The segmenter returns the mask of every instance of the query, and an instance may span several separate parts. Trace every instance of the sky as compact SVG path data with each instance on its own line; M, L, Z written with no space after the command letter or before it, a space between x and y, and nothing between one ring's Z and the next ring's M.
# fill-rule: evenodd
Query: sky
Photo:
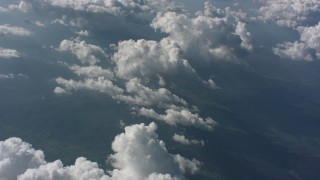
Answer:
M47 179L57 180L90 179L113 180L230 179L314 179L320 175L314 166L320 165L319 117L320 99L318 94L320 78L320 2L316 0L213 0L209 1L195 0L50 0L1 0L0 5L0 162L0 179L38 180ZM301 168L307 163L312 164L305 169Z

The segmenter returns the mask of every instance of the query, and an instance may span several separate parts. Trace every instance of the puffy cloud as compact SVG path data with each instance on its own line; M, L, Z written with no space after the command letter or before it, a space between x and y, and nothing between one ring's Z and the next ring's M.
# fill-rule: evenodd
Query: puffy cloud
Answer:
M20 56L17 50L11 49L5 49L1 47L0 48L0 58L7 59L12 58L16 58L20 57Z
M183 105L187 105L187 102L184 100L175 95L168 90L164 88L154 89L156 90L147 87L141 84L140 80L136 78L133 78L126 83L126 91L131 95L121 95L117 97L119 100L124 101L130 104L143 105L148 106L152 105L156 105L160 107L165 107L170 105L176 103Z
M151 174L146 178L144 179L147 180L180 180L183 178L173 177L169 174L161 174L153 173Z
M182 51L180 45L169 37L158 41L139 39L141 40L131 40L121 41L113 47L115 51L112 57L112 62L110 71L95 64L98 62L97 51L100 56L104 54L103 49L97 46L91 45L79 39L71 40L63 40L60 44L59 51L65 51L70 52L76 56L81 62L91 64L86 67L74 66L68 67L83 80L68 80L61 78L57 78L56 81L60 87L58 87L53 91L57 94L63 94L82 89L92 90L107 94L116 100L132 105L132 109L134 112L142 107L146 107L155 106L160 109L170 109L181 112L175 114L182 114L179 121L193 121L191 117L187 117L185 111L192 113L188 109L188 103L183 99L174 94L166 88L160 87L166 85L163 76L178 75L187 75L204 84L212 88L215 84L212 80L205 83L191 66L188 61L182 58ZM211 118L204 119L194 116L195 121L202 121L210 127L214 122ZM158 80L159 86L158 86L149 81ZM189 123L189 125L202 126L197 123ZM67 17L63 16L64 22ZM150 85L153 85L151 89Z
M42 165L36 168L30 168L28 169L22 174L17 177L18 180L62 180L60 179L69 180L81 179L85 180L89 179L104 180L111 180L111 178L105 174L103 170L99 168L97 163L89 161L85 158L81 157L76 159L75 164L70 166L64 167L61 161L57 160L53 162Z
M195 159L190 160L177 154L173 155L168 152L163 141L159 140L156 132L157 126L154 122L148 125L140 124L125 127L125 132L115 137L111 147L115 153L109 156L109 160L114 168L109 171L110 175L107 175L104 170L100 169L97 163L88 160L82 157L77 158L74 165L66 166L59 160L52 162L46 162L42 151L33 149L31 145L18 138L11 138L4 141L0 141L0 179L36 180L73 180L77 179L116 180L139 180L143 179L154 180L173 180L184 179L183 175L187 173L193 174L199 171L202 163Z
M59 95L60 94L66 94L70 93L66 90L60 87L57 87L54 89L54 93Z
M293 43L289 42L281 43L283 44L278 44L276 48L273 48L273 50L274 54L279 56L283 58L288 58L294 60L302 60L311 61L313 60L313 56L311 50L307 46L305 43L300 43L296 41Z
M57 48L58 51L63 52L69 52L76 56L82 63L87 64L91 64L91 65L95 64L100 61L99 56L104 58L108 56L107 55L101 47L95 45L89 44L84 41L79 40L81 39L68 40L64 39L60 44L59 48Z
M260 19L266 21L273 21L277 23L277 24L281 26L292 27L296 27L303 24L308 18L313 18L308 16L311 15L309 14L315 13L320 11L320 2L317 0L293 0L295 1L289 0L267 0L263 1L264 5L258 10L261 14Z
M195 159L190 160L185 158L178 154L174 156L174 160L179 166L180 171L184 173L188 173L187 172L191 174L194 174L200 170L200 166L203 164L201 162Z
M274 53L275 54L281 57L288 58L294 60L301 60L312 61L318 59L319 61L320 57L320 21L317 25L308 27L299 26L297 29L299 31L300 35L300 41L296 41L292 43L291 42L287 42L280 44L278 44L276 48L273 49Z
M172 176L178 177L185 173L190 173L192 174L198 171L201 164L198 160L189 160L179 155L171 155L167 150L163 141L158 140L158 136L154 131L158 128L154 122L146 126L143 124L133 125L125 128L125 132L117 136L112 144L112 149L116 152L110 158L115 169L111 172L113 178L126 180L133 179L173 179Z
M91 162L82 157L78 158L77 159L74 165L64 167L61 161L59 160L49 163L45 161L43 152L41 150L37 150L33 149L31 145L25 142L18 138L10 138L4 141L0 141L0 179L7 179L30 180L59 180L63 179L67 180L78 179L97 179L106 180L110 178L106 175L105 175L104 171L98 168L98 164L94 162Z
M95 79L86 79L82 81L68 80L61 78L57 78L56 80L57 84L58 84L64 87L64 91L65 90L68 92L74 91L75 90L84 89L96 91L103 93L105 93L113 97L123 93L123 90L115 85L114 85L112 81L103 77L99 77ZM55 91L56 93L65 92L61 90L62 88L57 89L59 90L55 89Z
M218 123L213 120L213 119L209 117L204 119L201 117L196 113L192 113L191 111L187 109L177 110L173 109L169 109L165 110L165 114L160 114L153 110L154 109L140 108L138 113L140 115L159 120L163 121L171 125L175 125L180 124L186 126L193 126L204 129L209 130L213 130L213 127Z
M30 36L31 34L31 32L21 27L12 26L7 24L3 24L5 25L0 25L0 35L4 35L21 36Z
M248 49L252 49L249 39L248 32L247 32L243 23L237 23L241 19L246 17L239 16L243 14L232 11L228 7L224 10L215 8L208 2L206 2L204 12L197 12L195 16L193 17L185 13L170 12L160 13L155 17L151 25L154 29L158 29L162 32L169 34L169 38L178 44L181 48L185 56L195 59L202 59L207 60L220 59L234 61L240 51L240 45ZM240 37L242 41L241 45L238 44L239 38L234 34L235 30ZM237 29L234 28L238 24Z
M88 30L81 30L78 32L75 31L75 33L81 36L89 36L90 34Z
M41 165L45 164L44 155L42 151L33 149L30 144L23 142L21 139L17 138L10 138L4 141L0 141L0 179L15 179L18 175L23 173L26 169L31 168L35 168Z
M250 37L251 35L248 31L247 33L246 24L242 22L238 22L236 28L235 34L239 36L242 42L241 43L241 47L242 47L248 50L248 51L252 51L253 50L253 46L251 42L251 37Z
M201 144L202 146L204 145L204 141L202 140L191 139L187 139L184 135L174 134L175 135L171 138L175 141L185 145L197 144Z
M124 79L130 79L136 77L141 78L147 76L147 77L165 73L165 74L176 73L182 71L194 73L193 69L190 65L187 60L182 59L180 52L180 49L177 43L165 38L159 42L148 40L143 39L136 41L132 40L124 41L119 42L117 49L113 57L116 64L116 74L120 77Z
M61 78L56 79L57 84L58 84L64 88L58 87L53 91L57 94L63 94L71 92L75 90L79 90L84 89L96 91L107 94L111 96L115 99L132 105L147 106L156 105L159 107L167 107L171 105L176 103L182 105L187 105L187 102L172 93L168 90L164 88L155 89L151 89L141 84L140 80L136 78L129 80L126 84L126 91L117 86L108 78L112 78L113 74L109 71L95 66L82 67L76 66L71 66L70 68L79 75L84 75L85 79L82 81L68 80Z
M297 28L301 36L300 39L302 42L306 43L309 48L312 48L316 50L318 54L319 58L320 56L320 20L319 23L317 25L308 27L299 27Z

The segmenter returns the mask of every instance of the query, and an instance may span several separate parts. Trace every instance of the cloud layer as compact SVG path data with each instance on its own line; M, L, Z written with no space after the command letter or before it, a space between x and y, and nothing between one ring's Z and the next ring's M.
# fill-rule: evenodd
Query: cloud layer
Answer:
M297 29L300 34L300 39L299 41L291 42L287 42L280 44L278 44L276 48L273 49L274 53L275 54L279 56L284 58L288 58L294 60L303 60L307 61L320 60L320 21L317 25L308 27L300 26Z
M159 140L156 132L157 126L154 122L148 125L140 124L125 127L125 132L115 137L111 147L115 153L109 156L109 160L115 169L108 171L109 173L99 168L97 163L90 161L83 157L77 158L74 165L64 167L60 159L53 162L46 162L43 151L33 149L31 145L18 138L10 138L4 141L0 141L0 179L36 180L59 180L63 179L68 180L80 179L115 180L134 180L147 179L151 180L172 179L184 179L183 174L193 174L198 172L202 163L195 159L190 160L178 155L173 155L168 152L163 141Z
M57 48L58 51L63 52L69 52L76 56L81 62L82 63L86 64L91 64L91 65L95 64L101 60L98 57L98 56L105 57L107 56L103 49L101 47L90 44L88 44L84 41L82 41L78 39L70 40L66 40L66 39L60 42L59 48Z
M245 28L245 24L242 20L246 19L246 15L233 11L229 8L223 9L216 8L206 1L203 13L200 11L196 13L194 17L186 13L179 13L171 11L160 13L156 16L151 24L153 28L165 33L169 35L169 39L177 43L181 48L185 56L192 59L198 59L206 61L219 60L232 61L236 61L238 56L241 51L241 48L251 51L253 49L253 45L251 44L250 35Z
M319 13L320 9L320 2L317 0L294 0L296 1L288 0L267 0L263 1L264 5L260 8L259 13L260 11L261 15L259 18L265 21L271 21L275 22L279 25L281 26L292 27L297 27L301 25L307 20L313 17L309 16L313 13Z

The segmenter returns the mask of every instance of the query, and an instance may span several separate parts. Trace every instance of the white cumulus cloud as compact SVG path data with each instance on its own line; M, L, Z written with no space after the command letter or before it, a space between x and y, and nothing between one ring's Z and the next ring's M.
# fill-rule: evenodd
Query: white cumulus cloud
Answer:
M7 59L13 58L17 58L20 57L20 56L17 50L11 49L5 49L1 47L0 48L0 58Z
M12 26L8 24L3 24L5 25L0 25L0 35L4 35L21 36L30 36L31 34L31 32L21 27L13 26Z
M84 41L82 41L78 39L71 40L67 40L65 39L60 43L59 48L57 48L58 51L63 52L69 52L76 56L82 63L87 64L91 64L91 65L95 64L100 61L99 56L104 57L104 58L108 56L107 55L101 47L95 45L89 44Z
M283 58L288 58L294 60L299 60L312 61L313 59L313 57L310 50L305 43L303 43L295 41L296 42L290 43L292 42L287 42L280 44L276 45L278 46L274 48L273 49L274 54L279 56Z
M182 58L178 44L165 38L159 42L148 40L143 39L136 41L132 40L124 41L119 42L116 53L115 53L113 58L116 64L116 74L120 77L126 79L130 79L136 77L141 78L147 76L156 76L163 73L168 74L173 73L177 73L178 70L187 72L194 73L194 71L188 62L188 61Z
M176 95L175 95L168 90L164 88L154 89L152 89L143 85L142 85L140 80L136 78L133 78L126 83L126 91L131 95L122 95L118 96L118 99L126 102L130 104L145 105L145 106L156 105L160 107L164 107L169 106L172 104L177 103L181 105L187 105L187 102L181 98L180 98Z
M83 89L96 91L98 92L105 93L113 97L123 93L123 90L117 86L113 84L114 83L110 80L103 77L99 77L95 79L86 79L82 81L68 80L61 78L57 78L56 81L59 85L63 86L63 88L60 87L58 90L56 88L55 92L59 94L59 93L64 92L62 89L66 90L67 92L71 92L75 90Z
M275 22L279 25L281 26L292 27L296 27L303 24L308 18L312 18L310 15L313 13L318 13L320 10L320 2L317 0L264 0L263 3L264 5L258 11L262 14L259 18L265 21L271 21Z
M284 58L288 58L294 60L304 60L308 61L319 60L320 58L320 21L317 25L308 27L300 26L297 29L300 34L300 39L299 41L291 42L287 42L280 44L279 44L273 49L274 53L275 54L279 56Z
M198 144L202 145L202 146L204 145L204 141L203 140L189 139L184 136L185 135L173 134L175 135L171 138L175 141L185 145Z
M100 180L139 180L143 179L154 180L172 180L185 179L183 174L196 174L200 169L202 163L195 159L190 160L178 154L174 156L168 152L163 141L159 140L156 132L157 126L154 122L148 125L140 124L125 127L125 132L116 136L112 144L112 148L114 153L109 156L109 160L114 169L107 171L100 169L96 162L92 162L83 157L77 158L74 165L66 166L59 160L52 162L46 162L44 154L41 150L36 150L29 144L18 138L10 138L4 141L0 141L0 179L37 180L71 180L80 179L87 180L91 179Z
M251 42L251 35L248 31L247 33L246 24L242 22L238 22L236 28L235 34L239 36L242 42L241 43L241 47L242 47L248 50L248 51L252 51L253 50L253 46Z
M180 124L186 126L193 126L204 129L209 130L213 130L213 127L218 123L213 120L213 119L209 117L204 119L197 114L198 113L193 113L189 110L187 109L177 110L173 109L169 109L165 110L165 114L161 114L157 113L154 109L141 108L138 113L143 116L163 121L171 125L176 125Z
M113 170L111 174L115 178L126 180L135 179L142 179L146 178L153 179L172 179L172 175L178 177L185 173L189 173L193 174L200 170L199 169L201 163L195 159L189 160L179 155L172 155L167 151L164 141L158 140L158 136L154 131L158 128L154 122L148 125L141 124L130 126L125 128L125 132L117 136L111 147L116 153L110 156L113 165L116 169Z
M169 11L165 13L158 13L151 24L154 29L158 29L162 32L169 34L169 38L178 44L186 57L190 58L210 61L216 59L220 59L230 61L235 61L237 58L237 53L241 46L248 50L253 48L249 38L249 33L246 31L244 23L237 23L243 18L241 12L240 14L230 10L230 8L222 9L215 8L208 2L206 2L204 12L196 12L195 16L192 16L187 13L181 13ZM237 36L235 36L234 32L241 37L242 43L240 44L236 43L239 41Z
M0 179L16 179L17 176L22 173L25 172L26 169L39 167L41 165L45 164L44 155L42 151L33 149L30 144L27 143L18 138L10 138L4 141L0 141Z

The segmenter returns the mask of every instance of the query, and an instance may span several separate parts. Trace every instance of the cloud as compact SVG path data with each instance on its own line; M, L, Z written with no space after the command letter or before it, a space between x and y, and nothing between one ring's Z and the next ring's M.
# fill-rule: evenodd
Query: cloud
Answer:
M32 4L27 0L21 0L18 6L18 9L22 11L23 12L30 12L28 11L32 10Z
M20 73L21 74L17 74L10 73L6 74L0 74L0 79L7 79L22 78L28 78L28 76Z
M204 119L197 114L198 113L193 113L189 110L187 109L177 110L173 109L169 109L165 110L165 114L160 114L155 111L156 110L144 108L140 108L137 114L147 117L163 121L171 125L172 125L176 126L178 124L186 126L193 126L204 129L209 130L213 130L213 127L217 124L213 119L209 117Z
M247 33L246 24L242 22L238 22L236 28L235 34L239 36L242 42L241 43L241 47L245 48L246 50L251 51L253 50L253 46L251 42L251 37L250 37L251 35L248 31Z
M64 179L68 180L77 179L103 179L104 175L104 171L98 168L98 164L89 161L81 157L76 160L75 165L63 167L62 161L58 160L51 163L46 163L44 154L41 150L37 150L33 149L31 145L25 142L18 138L10 138L4 141L0 141L0 179L7 179L30 180L39 180L43 179L54 180Z
M287 42L280 44L278 44L276 48L273 48L273 50L274 54L279 56L283 58L288 58L294 60L300 60L311 61L313 60L313 56L311 50L307 46L305 43L300 43L296 41L292 43L291 42Z
M131 95L121 95L117 97L120 100L125 102L129 104L143 105L147 106L156 105L159 107L166 107L171 105L177 103L181 105L187 105L187 102L181 98L180 98L176 95L175 95L168 90L164 88L154 89L152 89L143 85L142 85L140 80L136 78L133 78L126 83L126 91Z
M182 50L185 57L192 59L211 61L217 59L229 61L235 61L240 54L241 50L241 46L247 49L252 49L249 39L248 32L246 31L244 23L239 23L240 19L245 18L245 15L231 11L229 7L224 10L213 7L209 2L206 2L204 12L197 12L195 16L193 17L186 13L168 12L162 13L158 13L150 25L155 29L168 34L169 35L169 39L177 43ZM236 30L234 27L238 25ZM239 40L238 34L241 39ZM238 43L242 40L241 44ZM234 32L236 32L236 36Z
M63 89L67 91L67 92L71 92L75 90L83 89L96 91L98 92L105 93L113 97L123 93L123 90L117 86L113 84L114 83L110 80L103 77L99 77L94 79L86 79L82 81L68 80L64 79L60 77L56 79L57 84L58 84L64 87ZM57 90L55 90L56 93L65 92L60 89L62 89L61 87Z
M66 90L60 87L57 87L54 89L54 93L58 95L63 94L68 94L70 93Z
M294 0L296 1L288 0L267 0L263 1L263 5L264 4L259 10L260 14L262 15L258 18L264 21L271 21L275 22L279 25L281 26L292 27L296 27L303 24L307 19L311 18L313 18L309 16L313 13L316 13L320 11L320 2L317 0Z
M67 40L66 39L60 42L59 48L57 48L58 51L63 52L69 52L74 55L79 59L81 63L86 64L90 64L92 65L98 63L96 62L100 62L99 56L106 59L107 55L101 47L95 45L89 44L84 41L79 40L81 39Z
M81 36L90 36L90 34L88 30L81 30L77 32L76 30L75 33Z
M7 59L13 58L17 58L20 57L20 56L17 50L11 49L5 49L1 47L0 48L0 58Z
M204 84L208 86L208 87L212 89L216 89L219 88L214 81L215 80L209 79L206 81L204 81Z
M187 139L184 135L174 134L175 135L171 138L175 141L185 145L198 144L202 145L202 146L204 145L204 141L202 140L191 139Z
M100 66L93 65L91 66L82 66L74 65L69 67L73 72L79 76L84 76L86 78L94 78L103 77L109 79L114 79L114 75L112 71L108 69L104 69Z
M40 21L36 21L35 24L36 26L41 27L45 27L46 25Z
M23 142L21 139L17 138L10 138L4 141L0 141L0 179L16 179L17 176L25 171L26 169L31 168L35 168L41 165L45 164L44 155L42 151L33 149L30 144Z
M297 29L300 34L300 41L291 42L287 42L280 44L278 44L276 48L273 49L274 54L284 58L288 58L294 60L303 60L307 61L320 60L320 21L317 25L308 27L300 26Z
M163 11L167 9L171 9L176 8L175 4L169 1L165 0L157 1L159 0L129 0L125 1L115 0L97 0L93 1L89 0L75 0L71 1L57 0L45 0L45 2L53 6L72 9L78 11L82 11L94 13L107 13L117 15L123 15L143 13L152 13L156 11Z
M74 65L69 67L75 74L79 76L80 80L57 78L56 81L59 86L53 91L57 94L64 94L79 90L91 90L107 94L117 101L126 103L131 106L134 113L142 107L146 108L150 108L155 105L159 110L170 109L181 112L174 114L183 114L178 121L188 121L188 118L198 119L196 123L189 123L189 125L201 126L198 122L203 121L207 129L211 128L214 121L209 118L204 120L196 115L193 117L185 117L185 111L189 112L194 116L188 108L188 103L164 87L166 83L163 77L172 76L181 76L190 78L211 88L214 88L215 84L212 79L207 82L202 80L186 59L183 58L183 51L177 42L169 37L158 41L141 39L137 40L126 40L118 42L118 45L113 46L114 53L111 57L110 70L98 65L99 57L108 59L107 55L101 47L87 43L78 38L73 40L63 40L57 50L61 52L69 52L77 57L85 66ZM67 16L63 16L63 23L66 23ZM154 79L159 82L154 84ZM236 37L232 32L231 36ZM147 116L151 118L157 116ZM176 123L180 125L186 123ZM240 37L237 41L241 42ZM164 122L170 122L169 119ZM167 111L173 113L173 111Z
M195 159L190 160L185 158L178 154L176 155L174 155L174 160L179 166L180 171L183 173L188 173L193 174L197 173L200 169L200 167L202 164L201 162Z
M148 177L150 179L170 179L174 176L178 177L185 173L189 173L193 174L200 170L199 169L201 163L195 159L189 160L179 155L171 155L167 150L163 141L158 140L158 136L154 131L158 128L154 122L146 126L143 124L133 125L125 128L125 132L117 136L112 144L112 148L116 153L109 157L112 162L112 165L116 168L111 173L114 178L126 180L135 179L143 179Z
M105 174L103 170L99 168L97 163L89 161L86 158L80 157L76 159L75 164L70 166L64 167L61 161L57 160L53 162L42 165L36 168L31 168L27 169L24 173L19 175L16 180L59 180L63 179L66 180L81 179L85 180L89 179L102 180L111 180L111 178Z
M8 74L0 74L0 79L12 79L16 76L14 74L10 73Z
M173 177L169 174L161 174L154 173L150 174L147 178L144 179L147 180L179 180L183 178Z
M320 56L320 20L319 23L314 26L306 27L301 26L297 28L301 36L300 39L303 42L310 48L314 49L317 51L319 58Z
M57 18L51 21L51 24L60 24L64 26L68 26L70 25L66 22L68 17L65 15L64 15L60 18L61 19Z
M125 132L116 136L112 144L112 148L115 153L110 155L108 159L114 168L107 175L105 171L99 168L97 162L92 162L83 157L77 158L74 165L66 166L59 160L52 162L46 162L45 157L42 151L33 149L31 145L18 138L10 138L4 141L0 141L0 179L36 180L62 180L86 179L107 180L139 180L143 179L154 180L173 180L184 179L183 174L196 174L200 169L202 163L195 159L190 160L178 154L174 156L168 152L163 141L159 140L156 132L157 126L154 122L148 125L140 124L125 127Z
M3 24L5 25L0 25L0 35L4 35L21 36L30 36L31 34L31 32L21 27L12 26L7 24Z
M140 78L145 77L155 76L163 74L168 74L177 73L180 71L189 73L193 73L195 72L188 62L188 61L182 58L178 44L168 39L164 38L159 42L148 40L141 39L136 41L132 40L122 41L118 43L117 50L112 58L116 64L116 68L115 66L117 76L118 76L124 79L130 79L136 77Z

